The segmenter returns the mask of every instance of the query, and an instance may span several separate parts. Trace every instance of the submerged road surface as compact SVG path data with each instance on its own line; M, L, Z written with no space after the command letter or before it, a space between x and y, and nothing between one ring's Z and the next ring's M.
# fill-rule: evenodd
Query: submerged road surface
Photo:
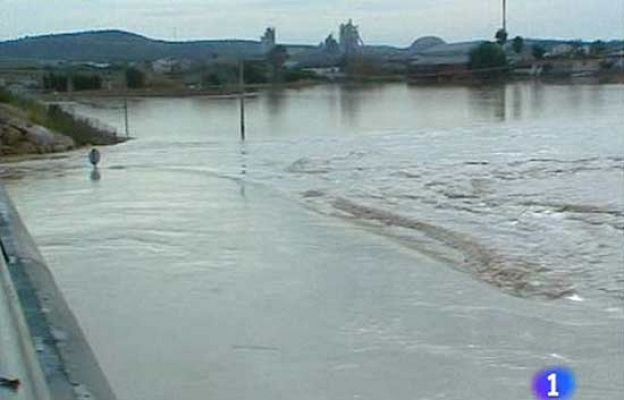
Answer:
M100 182L92 185L81 170L35 184L50 195L45 199L33 194L31 185L15 186L12 191L22 200L24 216L31 223L47 217L45 229L38 229L38 238L83 325L118 396L123 399L215 398L220 399L380 399L391 395L393 399L499 399L501 394L492 387L502 387L508 399L527 399L532 374L538 369L551 364L571 364L579 374L582 399L612 398L623 386L616 372L621 364L621 317L617 310L607 311L580 307L572 301L546 302L516 298L369 231L310 211L263 187L217 177L197 170L106 169ZM68 230L64 219L74 214L90 217ZM188 192L202 193L202 202L188 201ZM50 219L45 204L55 204L55 217ZM156 184L173 190L151 191L147 187Z

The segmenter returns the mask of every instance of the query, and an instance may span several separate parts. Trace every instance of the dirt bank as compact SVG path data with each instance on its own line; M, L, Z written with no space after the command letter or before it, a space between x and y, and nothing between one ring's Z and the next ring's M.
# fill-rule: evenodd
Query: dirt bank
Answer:
M0 104L0 156L35 154L43 154L61 152L67 151L76 148L76 143L72 138L46 128L40 125L30 122L26 113L12 106L5 104Z

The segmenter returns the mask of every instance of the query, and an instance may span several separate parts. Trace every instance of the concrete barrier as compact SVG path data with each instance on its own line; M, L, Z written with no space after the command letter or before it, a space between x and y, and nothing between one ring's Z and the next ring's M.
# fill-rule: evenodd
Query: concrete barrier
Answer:
M31 363L32 376L36 382L40 370L47 387L43 390L34 392L34 399L76 400L80 399L115 400L115 396L96 359L78 323L57 286L52 275L4 188L0 184L0 245L3 261L2 268L8 271L4 275L5 298L10 298L12 289L20 307L13 307L16 320L22 319L24 327L19 333L24 349L22 359L24 363ZM24 378L24 383L35 385ZM0 297L0 301L8 301Z
M0 399L23 400L47 400L51 399L45 378L37 357L18 297L4 259L0 256L0 377L9 380L19 380L19 386L13 388L7 387L0 387Z

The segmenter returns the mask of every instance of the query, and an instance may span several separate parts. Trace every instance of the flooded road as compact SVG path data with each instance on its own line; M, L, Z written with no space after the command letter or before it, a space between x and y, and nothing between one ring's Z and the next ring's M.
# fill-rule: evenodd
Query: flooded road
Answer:
M234 98L144 99L130 101L130 131L138 140L104 149L99 181L92 181L84 152L47 160L0 167L12 196L78 318L120 399L278 399L498 399L502 390L509 399L528 399L531 375L542 367L563 364L576 369L582 399L619 398L624 391L624 337L624 175L623 86L556 86L529 83L485 88L421 88L397 84L359 87L328 86L261 94L247 100L247 143L238 143L238 103ZM95 100L66 106L123 130L123 115L118 100Z

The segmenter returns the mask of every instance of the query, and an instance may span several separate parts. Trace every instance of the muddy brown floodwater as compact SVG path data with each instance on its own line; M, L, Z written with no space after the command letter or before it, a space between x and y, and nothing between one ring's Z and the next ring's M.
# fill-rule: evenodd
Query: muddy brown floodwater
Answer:
M550 365L566 365L576 370L580 399L616 399L624 395L624 211L624 85L552 85L519 83L481 88L441 87L426 88L392 84L357 87L329 86L264 93L247 100L247 143L238 141L238 102L226 98L138 99L130 101L130 130L137 140L103 149L98 180L93 180L85 153L74 153L49 161L33 160L2 167L11 194L91 342L120 400L164 399L268 400L279 399L459 399L528 399L533 372ZM96 99L64 106L124 130L120 100Z

